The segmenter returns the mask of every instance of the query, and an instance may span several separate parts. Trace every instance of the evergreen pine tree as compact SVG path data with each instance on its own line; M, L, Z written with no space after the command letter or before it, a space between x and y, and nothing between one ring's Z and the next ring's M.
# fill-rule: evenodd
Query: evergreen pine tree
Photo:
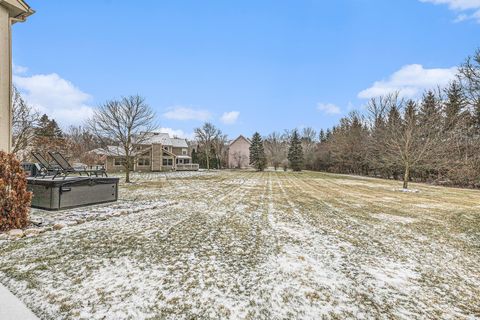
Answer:
M63 137L63 133L54 119L50 119L46 114L43 114L39 120L38 126L36 128L36 135L41 137L56 138L61 138Z
M321 143L327 142L326 141L327 139L325 131L322 129L321 128L319 135L319 139Z
M192 161L192 163L198 163L198 158L197 153L195 149L195 147L192 151L191 155Z
M55 138L62 138L63 136L63 132L58 125L55 119L52 119L50 122L50 129L52 133Z
M329 140L330 139L332 135L332 131L329 129L327 129L326 132L325 136L326 140Z
M423 126L428 126L428 127L440 129L441 123L442 118L440 105L439 101L432 90L428 90L423 96L418 115L419 124Z
M444 90L447 96L447 99L445 103L445 124L444 126L445 130L449 131L455 128L461 117L461 113L466 104L465 98L460 85L457 81L453 81L447 89Z
M389 111L388 118L387 126L391 129L394 129L398 127L398 125L400 125L402 120L401 117L400 113L397 106L393 105L390 109Z
M263 144L263 140L258 132L255 132L252 138L252 142L250 148L250 164L254 166L258 171L262 171L265 169L266 165L266 157Z
M303 166L303 151L300 138L297 130L295 129L292 134L291 138L290 145L288 152L288 159L291 167L293 171L301 171Z
M40 118L38 124L38 125L36 128L36 135L38 136L47 137L51 136L49 130L49 128L50 120L46 114L43 114Z

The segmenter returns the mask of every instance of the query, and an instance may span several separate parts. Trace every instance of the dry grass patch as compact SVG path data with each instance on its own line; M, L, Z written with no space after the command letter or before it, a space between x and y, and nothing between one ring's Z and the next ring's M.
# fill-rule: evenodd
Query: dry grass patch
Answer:
M419 193L400 193L396 182L357 177L307 172L298 173L225 171L190 174L135 174L131 185L122 184L120 210L131 209L127 215L113 215L102 221L94 221L12 242L0 242L0 280L30 306L43 319L93 319L149 319L230 318L234 319L335 318L472 318L480 314L477 298L480 294L480 192L412 184ZM116 211L114 204L89 209L98 213ZM65 216L76 212L62 212Z

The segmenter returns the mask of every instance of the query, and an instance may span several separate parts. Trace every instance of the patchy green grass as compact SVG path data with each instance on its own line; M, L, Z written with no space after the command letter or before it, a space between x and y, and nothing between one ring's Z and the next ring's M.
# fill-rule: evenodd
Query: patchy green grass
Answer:
M298 173L226 171L194 174L135 174L132 184L121 186L121 204L82 209L109 213L109 219L92 221L20 240L0 242L0 281L20 297L39 317L47 319L151 319L230 318L234 319L345 318L474 318L480 315L480 191L411 184L419 193L402 193L398 183L384 180L309 172ZM79 209L71 212L48 213L49 217L77 213ZM125 210L125 206L131 209L127 214L115 215L115 210Z

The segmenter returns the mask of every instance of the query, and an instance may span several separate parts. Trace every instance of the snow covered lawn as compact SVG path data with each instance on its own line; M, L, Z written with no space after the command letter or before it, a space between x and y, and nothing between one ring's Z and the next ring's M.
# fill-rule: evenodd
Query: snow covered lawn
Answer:
M12 291L42 319L220 319L260 319L379 318L383 319L442 318L474 319L480 316L480 192L412 184L417 193L398 192L399 183L384 180L306 172L300 173L268 172L262 173L225 171L172 174L135 174L131 185L122 184L119 203L56 213L33 212L46 219L84 218L81 224L69 224L60 230L44 232L37 236L12 241L0 240L0 281ZM90 221L89 216L102 217Z

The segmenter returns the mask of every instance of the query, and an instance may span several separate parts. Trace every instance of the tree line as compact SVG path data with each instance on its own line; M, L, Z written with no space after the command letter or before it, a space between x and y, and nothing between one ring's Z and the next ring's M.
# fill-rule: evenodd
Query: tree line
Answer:
M404 188L408 187L409 180L466 187L480 187L480 49L459 66L457 78L446 87L426 91L419 100L403 99L399 91L371 99L366 106L366 112L353 112L341 119L338 124L326 130L309 128L273 132L265 136L256 133L251 137L250 164L261 171L267 166L298 171L303 169L352 174L403 180ZM89 151L108 145L117 145L129 159L135 155L135 148L155 127L155 114L142 97L137 95L108 101L95 110L94 116L83 126L70 127L64 133L55 121L46 115L41 116L23 100L18 91L14 88L13 101L13 150L21 159L28 156L28 150L62 150L71 158L89 164L95 161ZM206 123L201 127L194 129L195 139L189 142L192 152L193 161L205 168L226 168L228 159L228 137L211 123ZM129 160L125 162L128 173L133 166Z
M316 159L313 169L334 172L364 175L403 180L405 189L410 181L418 181L466 187L480 187L480 49L459 67L457 78L446 87L426 91L418 101L401 98L398 92L385 95L370 100L367 105L367 113L363 115L356 112L351 113L330 130L320 132L319 141L316 148Z
M299 170L303 169L378 177L403 181L403 187L407 189L409 181L416 181L463 187L480 187L480 49L473 56L469 57L460 65L456 79L445 88L438 88L425 91L420 99L403 99L400 92L394 92L371 99L366 106L366 112L355 111L340 119L338 124L326 130L317 131L312 128L270 133L262 138L258 132L251 137L250 159L251 165L261 171L268 165L277 168ZM224 155L211 142L205 157L224 159ZM205 146L205 134L197 134L198 150ZM225 139L218 139L219 134L213 134L211 140L221 144ZM213 125L208 124L207 131L221 133Z
M264 137L263 143L268 163L276 169L280 166L287 167L298 161L300 168L322 171L378 177L403 181L403 187L407 189L409 181L418 181L446 185L469 187L480 187L480 49L470 57L459 67L457 78L446 87L428 90L417 100L402 98L399 91L371 99L367 104L365 114L355 111L340 119L339 123L331 128L317 132L312 128L306 128L300 133L296 130L280 133L274 132ZM292 157L292 136L299 140L299 146L303 154L301 159Z

